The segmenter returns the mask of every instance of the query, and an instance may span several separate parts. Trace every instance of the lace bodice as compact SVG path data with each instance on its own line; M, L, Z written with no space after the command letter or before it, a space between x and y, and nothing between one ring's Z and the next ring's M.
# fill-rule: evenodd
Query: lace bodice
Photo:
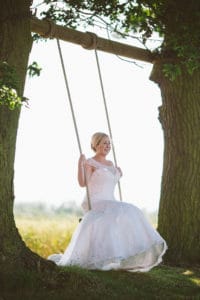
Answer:
M115 187L120 177L121 176L119 171L115 166L111 165L106 165L96 161L95 159L91 158L87 160L87 164L95 168L95 169L92 174L88 180L88 190L91 203L94 205L96 202L108 200L115 200L114 193ZM86 209L86 203L87 201L86 196L83 203L83 208Z

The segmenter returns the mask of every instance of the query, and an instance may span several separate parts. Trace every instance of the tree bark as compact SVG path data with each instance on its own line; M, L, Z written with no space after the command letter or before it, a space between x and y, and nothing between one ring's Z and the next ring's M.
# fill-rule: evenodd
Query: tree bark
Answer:
M13 212L14 192L13 184L14 172L14 165L15 151L18 123L20 113L20 109L11 110L7 107L2 105L0 107L0 271L10 268L16 268L16 266L37 267L45 260L33 253L26 247L19 234L15 224ZM14 67L17 73L18 83L18 92L20 96L23 95L26 74L29 55L32 45L32 41L30 27L30 7L31 1L23 0L9 0L5 1L0 1L0 57L0 61L7 62L10 66Z
M166 240L169 248L165 257L167 261L175 264L180 263L200 263L200 233L199 235L200 224L200 135L200 70L196 71L193 75L189 75L186 71L182 70L182 73L173 81L168 80L162 73L163 62L156 62L151 75L151 79L160 85L162 100L162 104L159 117L161 122L164 134L164 151L163 172L162 177L158 224L158 230Z

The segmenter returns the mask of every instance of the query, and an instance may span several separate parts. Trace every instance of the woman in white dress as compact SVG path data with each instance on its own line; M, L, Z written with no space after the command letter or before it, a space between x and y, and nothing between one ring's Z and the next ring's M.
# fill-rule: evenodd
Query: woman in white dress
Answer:
M166 242L154 228L150 224L146 219L140 209L129 203L117 201L114 196L114 190L116 185L122 174L120 168L114 166L112 162L105 159L111 148L111 144L109 136L105 133L97 132L92 137L91 146L95 153L93 157L86 160L85 156L81 154L78 164L78 181L81 187L88 186L88 193L91 205L91 210L88 209L88 200L86 195L82 205L83 209L85 213L81 221L78 225L67 248L63 254L54 254L48 257L48 259L54 261L57 265L62 266L76 265L87 269L108 270L125 270L135 272L145 272L162 262L162 257L167 249Z

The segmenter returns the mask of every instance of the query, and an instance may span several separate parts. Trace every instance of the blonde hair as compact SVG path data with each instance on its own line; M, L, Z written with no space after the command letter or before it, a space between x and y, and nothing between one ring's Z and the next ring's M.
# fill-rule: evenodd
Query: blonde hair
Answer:
M109 139L109 136L105 133L101 132L97 132L93 134L91 140L91 147L94 152L96 152L96 147L99 145L103 138L108 137Z

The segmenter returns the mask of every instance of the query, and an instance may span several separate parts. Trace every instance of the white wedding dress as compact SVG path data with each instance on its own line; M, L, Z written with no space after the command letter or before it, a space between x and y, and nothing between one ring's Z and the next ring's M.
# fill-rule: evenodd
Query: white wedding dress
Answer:
M78 225L67 248L63 254L54 254L48 257L48 259L54 261L57 265L62 266L76 265L88 269L108 270L115 269L126 270L135 272L137 271L144 272L148 271L153 267L157 265L162 261L162 257L167 249L167 246L165 241L146 219L142 212L135 205L117 201L114 197L114 189L120 177L118 169L113 166L109 166L102 164L91 158L86 161L95 168L90 178L88 184L88 188L92 209L88 211L87 200L86 196L82 205L85 212L83 219Z

